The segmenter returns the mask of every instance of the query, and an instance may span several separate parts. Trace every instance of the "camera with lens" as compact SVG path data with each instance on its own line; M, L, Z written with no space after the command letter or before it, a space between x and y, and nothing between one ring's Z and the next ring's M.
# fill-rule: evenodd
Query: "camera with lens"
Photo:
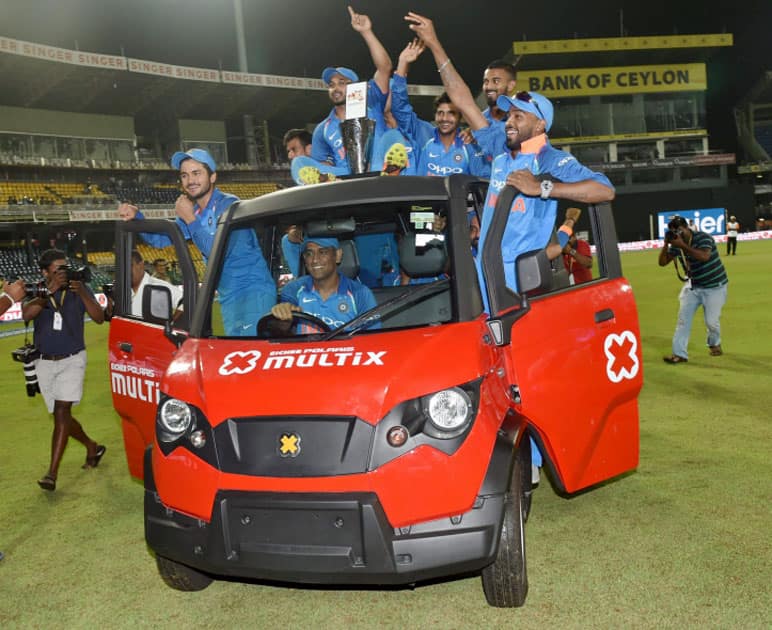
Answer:
M28 343L23 346L11 352L12 359L22 363L25 376L27 396L34 397L36 393L40 393L39 385L36 373L34 361L39 358L40 354L38 350L31 344Z
M102 285L102 291L107 298L112 299L114 298L114 283L107 283Z
M665 233L665 234L664 238L666 242L671 242L678 238L679 238L680 234L677 230L668 229Z
M47 286L44 282L40 282L36 283L25 283L25 297L30 299L35 298L41 298L46 299L49 294Z
M84 266L76 269L73 265L61 265L58 270L61 271L61 270L65 271L67 282L76 281L87 283L91 281L92 277L92 273L90 268Z

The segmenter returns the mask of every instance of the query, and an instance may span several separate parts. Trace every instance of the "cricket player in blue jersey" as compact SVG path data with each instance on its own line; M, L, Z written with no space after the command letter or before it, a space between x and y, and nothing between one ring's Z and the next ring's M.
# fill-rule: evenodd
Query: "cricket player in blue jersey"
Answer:
M423 176L446 176L454 174L471 174L487 178L490 173L490 165L485 159L479 147L472 144L465 144L460 131L461 115L446 93L442 93L434 102L435 114L434 125L417 117L409 101L406 79L410 64L423 52L423 44L415 40L407 45L400 55L397 69L391 80L392 98L391 112L398 124L398 128L409 140L414 148L413 157L417 165L415 174Z
M345 119L346 85L360 81L358 75L351 68L341 67L326 67L322 74L322 80L328 87L328 91L333 107L327 118L318 124L313 133L311 157L318 162L327 163L341 170L341 174L349 174L350 170L346 157L346 152L339 124ZM367 45L376 69L373 79L368 81L367 94L367 116L376 122L374 142L387 131L383 113L389 90L389 79L393 68L390 56L373 32L371 20L368 16L356 13L349 7L352 28L361 34Z
M276 286L262 252L254 231L247 228L232 231L229 238L223 267L217 287L225 332L229 336L255 335L257 322L276 303ZM206 150L197 148L184 152L177 152L172 156L171 165L180 171L180 180L183 191L175 203L176 221L186 239L192 240L207 261L211 251L219 217L239 198L222 192L214 185L217 177L215 161ZM126 221L145 218L137 207L123 202L118 209L118 217ZM142 233L142 238L152 246L161 248L171 245L171 239L163 234Z
M518 255L535 249L546 248L555 225L558 198L590 204L611 201L615 195L614 188L606 177L583 166L570 154L552 147L546 135L552 125L554 113L552 103L544 96L536 93L520 92L512 96L502 95L496 100L498 109L507 113L504 135L481 114L468 87L455 69L437 36L432 21L424 16L411 12L405 18L410 28L432 52L445 88L473 130L482 130L504 147L494 160L480 229L479 252L483 247L499 194L505 185L514 186L519 192L508 211L508 219L501 245L507 286L517 292L517 281L514 264ZM543 457L532 440L532 481L537 484ZM489 312L485 280L478 257L478 274L485 309ZM559 231L559 239L569 240L570 230ZM479 132L475 131L475 138L480 140Z
M581 164L570 154L551 146L546 135L553 121L553 106L547 98L535 92L520 92L513 97L499 96L498 107L508 112L506 131L506 150L493 161L490 183L483 211L479 247L483 249L499 194L505 185L514 186L519 192L512 204L502 241L502 255L507 286L517 292L515 261L520 254L547 246L555 226L558 198L587 203L600 203L612 200L615 195L614 188L606 176L591 170ZM561 248L568 242L572 230L561 227L558 237Z
M586 203L600 203L613 200L616 192L607 177L583 166L570 154L552 147L546 135L552 125L554 113L552 103L544 96L534 92L518 92L514 96L500 95L497 100L497 108L508 114L503 137L479 110L468 86L464 83L438 39L431 19L410 12L406 19L434 56L444 85L475 133L476 139L486 133L502 152L494 159L481 225L479 247L482 251L499 193L505 185L512 185L520 192L513 201L502 242L502 252L507 286L517 292L517 282L514 263L519 254L547 246L555 225L558 198ZM571 234L570 225L558 233L560 245L564 247ZM484 279L479 273L486 311L488 307Z
M289 324L293 317L292 313L301 311L321 319L333 330L378 305L371 290L361 283L342 274L337 267L341 261L343 253L337 238L325 237L307 237L303 243L302 257L307 274L289 282L281 290L278 303L272 307L271 314L276 318ZM312 325L301 323L298 328L300 333L321 332ZM380 327L378 323L370 327Z

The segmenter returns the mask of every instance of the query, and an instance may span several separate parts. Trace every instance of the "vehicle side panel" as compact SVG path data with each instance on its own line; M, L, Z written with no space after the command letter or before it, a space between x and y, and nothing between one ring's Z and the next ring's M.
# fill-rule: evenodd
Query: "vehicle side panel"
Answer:
M635 468L638 462L639 442L637 397L642 385L640 337L637 314L631 288L625 279L598 282L531 301L531 310L513 326L511 348L513 383L519 386L522 402L517 408L535 428L546 455L553 464L565 491L574 492Z

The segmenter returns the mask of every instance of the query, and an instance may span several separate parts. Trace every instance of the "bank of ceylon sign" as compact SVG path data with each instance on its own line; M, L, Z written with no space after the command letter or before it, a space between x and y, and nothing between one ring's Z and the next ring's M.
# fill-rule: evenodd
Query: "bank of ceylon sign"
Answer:
M551 98L563 97L681 91L703 91L707 89L706 69L703 63L686 64L563 69L539 71L518 71L518 88L541 93Z

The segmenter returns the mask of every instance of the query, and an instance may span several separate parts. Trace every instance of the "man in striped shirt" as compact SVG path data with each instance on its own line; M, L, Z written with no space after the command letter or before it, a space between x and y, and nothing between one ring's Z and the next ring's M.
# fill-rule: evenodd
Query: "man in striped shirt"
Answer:
M705 324L707 328L707 343L711 357L722 355L720 332L720 317L722 308L726 302L728 277L718 253L714 239L707 233L690 229L685 219L676 215L669 222L664 246L659 255L659 266L665 266L675 259L676 270L680 262L685 272L686 280L679 296L680 306L676 327L672 343L672 355L664 357L664 361L671 364L688 362L688 344L693 318L699 306L703 307Z

